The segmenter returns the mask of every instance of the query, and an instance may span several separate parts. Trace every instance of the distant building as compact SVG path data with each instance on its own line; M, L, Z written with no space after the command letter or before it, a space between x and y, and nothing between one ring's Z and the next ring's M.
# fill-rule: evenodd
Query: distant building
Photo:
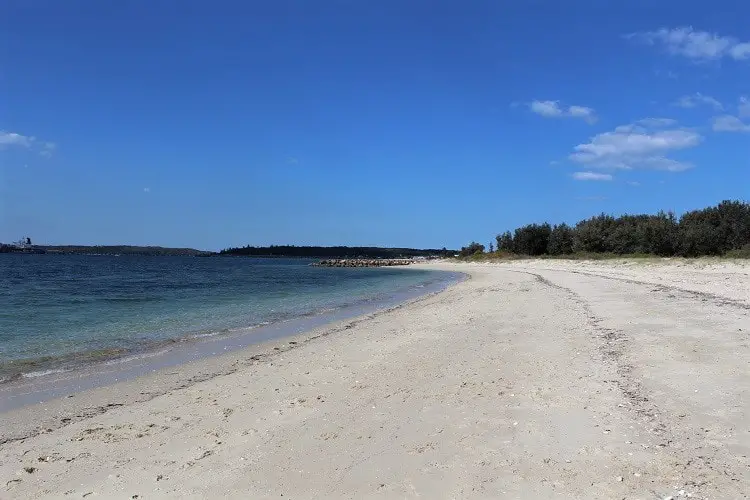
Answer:
M30 237L24 237L10 245L13 252L24 253L46 253L46 250L37 246L33 245L32 241Z

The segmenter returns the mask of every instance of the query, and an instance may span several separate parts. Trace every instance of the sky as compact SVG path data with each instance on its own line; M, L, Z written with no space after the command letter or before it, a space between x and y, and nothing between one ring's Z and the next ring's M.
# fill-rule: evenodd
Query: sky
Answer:
M750 195L750 2L555 0L464 1L414 0L233 1L151 0L104 2L93 0L10 0L2 4L0 34L0 242L27 236L46 244L138 244L218 249L236 245L299 244L457 248L475 239L487 245L495 234L531 222L571 223L598 213L652 213L662 209L680 212Z

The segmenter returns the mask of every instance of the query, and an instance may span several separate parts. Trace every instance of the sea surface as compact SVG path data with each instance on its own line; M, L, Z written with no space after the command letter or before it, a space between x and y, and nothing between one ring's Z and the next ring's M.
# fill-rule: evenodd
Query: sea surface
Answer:
M81 366L150 352L171 345L222 336L245 335L257 328L298 319L351 310L376 309L379 305L393 303L395 296L403 299L444 286L458 279L458 274L401 267L375 268L322 268L310 266L311 260L216 257L154 257L0 254L0 383L72 370Z

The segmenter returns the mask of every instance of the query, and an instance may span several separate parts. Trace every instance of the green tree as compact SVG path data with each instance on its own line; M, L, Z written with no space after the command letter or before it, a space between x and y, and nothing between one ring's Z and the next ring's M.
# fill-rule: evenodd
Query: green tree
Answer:
M551 255L562 255L571 254L573 251L573 242L574 232L572 228L566 224L562 223L553 227L550 234L548 243L547 252Z
M637 230L642 252L662 256L669 256L674 255L677 250L678 244L678 226L676 218L672 212L666 213L662 211L655 216L649 216L638 226Z
M722 233L719 214L715 207L688 212L681 217L678 230L679 238L679 253L685 256L720 255L723 251L725 246L724 237Z
M497 247L496 247L498 251L513 252L513 237L510 231L507 231L503 233L496 236Z
M484 253L484 249L485 249L484 245L480 244L476 242L471 242L467 247L462 247L459 253L460 257L467 257L472 255Z
M546 253L551 232L551 226L547 223L542 224L532 224L516 229L513 239L513 246L516 253L534 256L542 255Z
M578 222L575 227L574 235L573 248L575 252L585 252L598 253L611 252L612 250L609 245L611 240L610 236L615 226L615 219L603 213L597 216Z

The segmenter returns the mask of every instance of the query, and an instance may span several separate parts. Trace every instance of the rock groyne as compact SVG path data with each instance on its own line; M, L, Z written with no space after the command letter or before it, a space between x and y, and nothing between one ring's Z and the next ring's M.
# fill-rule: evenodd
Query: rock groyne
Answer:
M326 259L312 264L313 266L320 267L375 267L398 266L410 265L413 261L410 259L354 259Z

